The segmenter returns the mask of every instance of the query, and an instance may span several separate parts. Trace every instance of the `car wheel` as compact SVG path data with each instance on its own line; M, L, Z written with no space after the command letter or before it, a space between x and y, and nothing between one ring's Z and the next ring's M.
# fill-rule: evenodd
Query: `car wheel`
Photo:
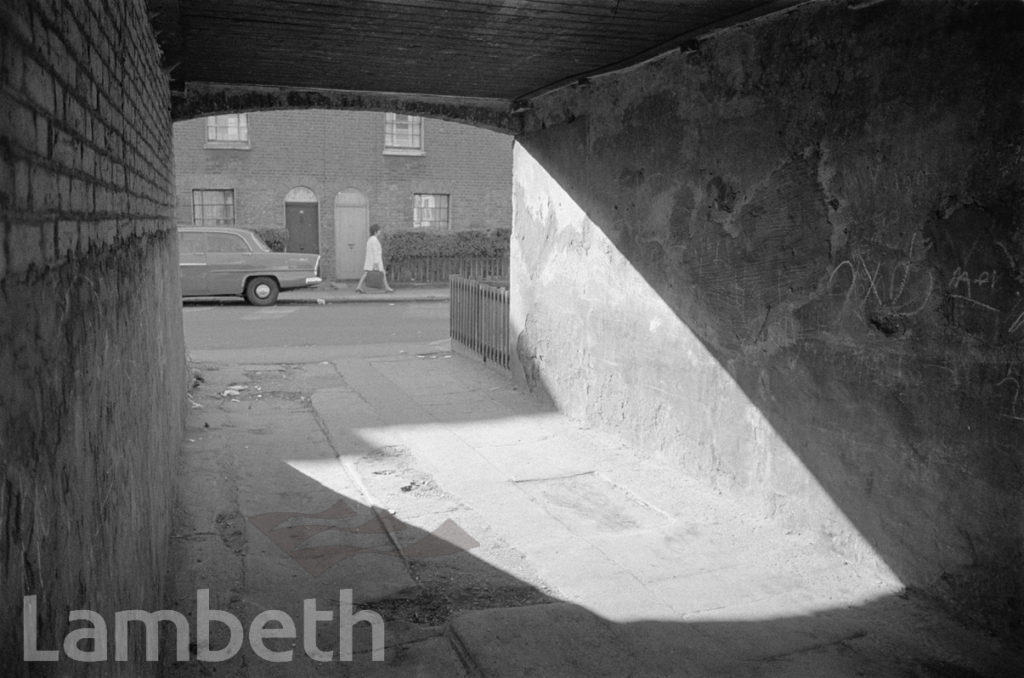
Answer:
M279 289L277 282L273 278L267 277L257 277L249 280L246 284L244 293L246 299L250 304L260 306L266 306L273 305L277 300Z

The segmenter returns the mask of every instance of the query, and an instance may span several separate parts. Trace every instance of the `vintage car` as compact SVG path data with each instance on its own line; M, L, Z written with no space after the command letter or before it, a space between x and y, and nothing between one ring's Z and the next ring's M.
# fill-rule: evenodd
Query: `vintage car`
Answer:
M243 296L250 304L262 306L273 305L277 300L279 291L310 286L321 282L319 275L319 255L298 253L274 252L252 231L236 228L213 226L179 226L179 242L181 282L183 297L210 296Z

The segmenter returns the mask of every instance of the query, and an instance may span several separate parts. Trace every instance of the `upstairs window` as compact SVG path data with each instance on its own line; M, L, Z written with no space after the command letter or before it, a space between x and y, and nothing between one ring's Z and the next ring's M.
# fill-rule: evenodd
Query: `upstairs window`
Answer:
M445 230L450 229L449 212L449 194L414 194L414 228L431 228Z
M233 190L194 189L192 193L193 201L193 222L197 225L233 225L235 221Z
M418 116L390 113L385 113L385 154L408 155L423 155L423 128L422 119Z
M206 146L210 148L249 148L249 139L247 119L247 114L235 114L208 116L207 121Z

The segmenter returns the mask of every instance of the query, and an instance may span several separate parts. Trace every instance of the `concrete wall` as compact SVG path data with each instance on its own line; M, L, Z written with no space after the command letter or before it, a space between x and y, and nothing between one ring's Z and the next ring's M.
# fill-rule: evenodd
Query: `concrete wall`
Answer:
M1024 456L1024 229L1022 225L1024 6L1014 2L882 2L856 10L844 2L823 2L735 29L631 70L591 80L535 99L514 157L513 316L519 375L574 416L624 432L645 449L676 459L680 468L748 498L763 513L804 529L865 562L877 555L903 582L941 595L981 621L996 624L1021 620Z
M284 196L295 186L305 186L315 192L320 201L320 245L324 259L323 272L334 273L334 197L340 192L354 187L368 197L369 223L378 223L388 228L411 228L413 224L413 193L449 193L451 229L508 227L511 221L511 139L508 135L463 124L424 118L424 153L421 157L384 154L385 113L323 110L257 111L248 114L250 149L242 150L206 148L206 118L175 123L176 214L179 224L192 222L192 189L234 189L236 205L236 225L255 228L284 228Z
M172 204L171 127L166 83L142 0L119 2L59 2L27 0L0 5L0 358L0 601L0 675L84 675L89 664L22 664L22 596L38 595L39 648L58 649L69 629L68 610L91 609L111 620L116 609L161 609L174 471L182 426L185 367ZM105 671L130 676L144 675L151 667L110 663Z

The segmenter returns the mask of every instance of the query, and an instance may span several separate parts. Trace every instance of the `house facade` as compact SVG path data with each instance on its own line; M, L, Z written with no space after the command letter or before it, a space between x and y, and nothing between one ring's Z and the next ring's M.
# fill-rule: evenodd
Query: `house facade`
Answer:
M377 223L388 229L421 228L452 230L510 226L512 215L512 137L463 124L393 113L316 110L290 110L213 116L178 122L174 127L177 224L221 224L256 229L287 229L290 251L315 252L322 256L324 278L349 279L360 276L369 224Z

